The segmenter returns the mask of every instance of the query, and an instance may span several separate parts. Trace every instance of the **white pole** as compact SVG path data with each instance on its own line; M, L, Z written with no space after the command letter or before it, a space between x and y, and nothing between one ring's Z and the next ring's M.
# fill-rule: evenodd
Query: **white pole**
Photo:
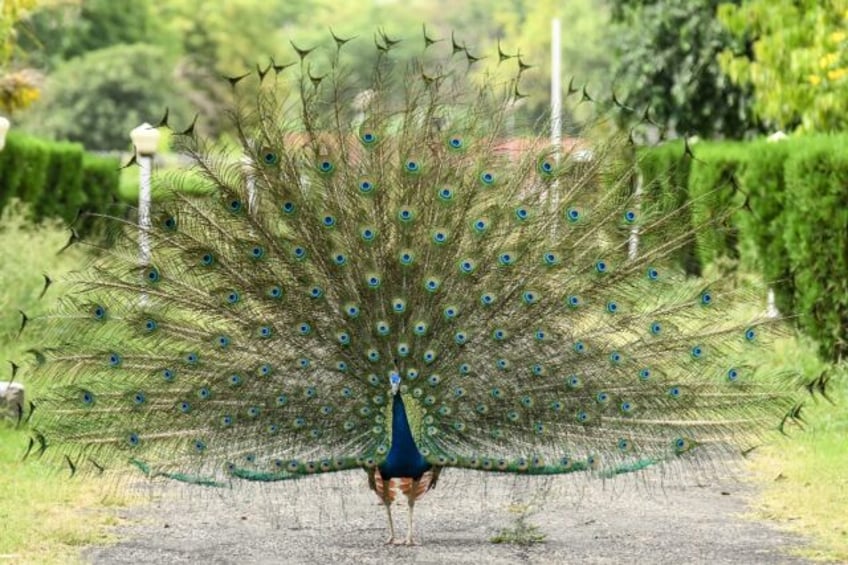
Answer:
M776 300L775 293L772 287L768 289L767 306L767 316L770 318L776 318L780 316L780 313L776 305Z
M153 154L139 154L138 156L140 189L139 194L138 219L139 223L140 233L139 245L140 249L140 261L142 265L148 265L151 258L149 232L151 225L150 213L151 207L151 182Z
M253 171L251 158L246 154L242 159L243 173L244 171L248 200L248 213L255 216L257 209L256 180Z
M554 149L556 157L558 160L561 152L562 132L562 100L561 77L561 28L559 18L552 19L551 34L551 143Z
M5 145L6 136L9 129L11 125L8 119L0 115L0 151L2 151Z
M629 237L628 257L631 261L636 258L638 253L639 235L638 225L634 225L631 229ZM634 201L638 209L639 208L642 191L643 178L641 172L637 172L636 186L634 193Z
M559 163L562 147L562 99L561 76L561 26L558 17L551 20L551 143L555 162ZM549 199L551 206L551 212L554 216L558 216L559 201L558 182L553 182L550 187ZM553 236L556 237L556 228L559 218L555 217L553 222L554 230Z

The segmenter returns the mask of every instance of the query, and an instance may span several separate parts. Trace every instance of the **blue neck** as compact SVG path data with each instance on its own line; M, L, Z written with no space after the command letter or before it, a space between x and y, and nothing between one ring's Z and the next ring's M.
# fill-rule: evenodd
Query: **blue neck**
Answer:
M403 402L400 393L396 393L393 399L392 416L391 446L385 461L380 467L380 473L384 480L392 478L406 478L419 479L430 467L418 449L413 438Z

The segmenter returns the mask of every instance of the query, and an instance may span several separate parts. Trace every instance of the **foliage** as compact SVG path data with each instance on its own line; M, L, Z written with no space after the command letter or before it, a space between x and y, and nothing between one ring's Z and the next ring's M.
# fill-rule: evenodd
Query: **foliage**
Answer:
M28 11L36 6L38 0L4 0L0 7L0 66L7 64L12 57L16 46L17 34L14 29L16 24L28 14Z
M469 53L496 61L498 40L506 54L521 55L523 61L535 67L523 76L521 91L528 96L514 119L518 126L544 118L549 108L550 19L558 15L562 21L562 49L565 83L572 74L578 87L585 85L595 98L609 100L609 51L606 47L608 1L576 0L562 6L553 0L468 0L460 4L449 0L424 0L338 3L330 0L238 0L217 3L198 0L164 0L156 3L138 2L127 6L107 0L96 0L79 5L62 5L38 12L29 23L30 33L23 38L32 63L60 70L74 57L109 46L142 42L159 47L168 58L167 66L182 85L190 85L177 93L182 102L208 117L199 125L205 133L226 133L225 111L231 102L230 88L221 76L235 76L267 64L272 56L279 64L298 61L288 39L305 48L320 47L310 60L317 72L324 72L335 47L327 28L334 30L340 37L357 37L343 50L353 73L367 74L376 50L374 44L375 31L381 29L392 38L402 39L399 49L423 44L421 22L426 22L430 36L444 40L437 48L449 49L452 29L459 45L468 47ZM515 59L506 62L499 68L513 75L517 67Z
M0 108L5 112L12 113L18 110L26 108L39 99L42 76L32 69L22 69L0 76Z
M10 70L11 64L18 53L19 34L16 25L21 21L26 19L38 4L38 0L4 0L0 5L0 110L8 113L25 108L38 99L42 75L33 69L25 68Z
M175 95L174 78L169 73L164 52L157 47L138 44L114 46L91 52L70 61L51 75L44 97L27 117L27 128L34 133L57 139L66 139L81 143L89 149L108 150L128 147L130 131L144 121L156 123L166 107L171 106L171 113L185 116L180 101Z
M30 204L29 213L36 222L46 218L58 217L70 223L79 211L102 212L107 209L118 189L118 162L114 159L85 155L81 146L69 143L54 143L10 132L6 147L0 154L0 211L14 198ZM95 221L89 217L75 228L81 233L86 233L94 227Z
M754 142L747 148L745 166L737 177L743 192L748 198L749 213L738 214L743 259L749 267L755 268L770 283L775 283L776 307L783 312L793 312L795 291L788 254L783 236L784 224L786 183L784 173L785 162L796 143L803 143L803 139L799 141L776 143L760 140Z
M752 115L750 88L733 84L718 65L717 54L726 49L746 53L745 38L732 37L715 18L715 11L721 0L644 0L636 2L614 0L613 5L614 32L611 36L617 56L614 60L613 70L618 96L640 113L647 107L651 107L651 118L678 135L741 137L759 128Z
M86 0L82 2L60 2L35 12L26 23L26 33L22 34L21 47L28 51L33 62L40 65L58 66L64 62L92 51L121 44L146 43L160 43L164 40L162 27L164 23L154 17L149 2L115 2L111 0Z
M786 188L784 236L795 284L795 299L801 328L820 343L820 353L828 359L839 360L848 356L848 237L848 209L844 206L848 198L848 136L818 137L795 146L785 165Z
M528 546L545 541L546 535L541 531L539 527L526 521L537 508L530 504L517 504L510 505L509 511L514 515L514 519L512 523L509 527L504 528L489 540L496 544L511 544L519 546Z
M640 171L642 187L644 198L657 205L658 211L668 213L674 210L683 209L683 215L691 215L691 210L684 208L688 198L688 183L692 160L685 153L683 143L671 142L654 147L640 150L637 163ZM695 242L692 238L675 252L675 258L687 274L697 276L701 275L701 266L696 250ZM646 244L650 247L658 243L655 236L642 236L642 244ZM691 228L691 217L683 217L681 224L681 229Z
M720 263L719 270L726 275L736 271L740 257L738 245L739 234L737 225L737 218L745 198L738 189L737 175L747 160L746 145L738 143L697 144L694 149L697 157L692 160L688 183L688 194L692 204L692 220L695 225L713 224L715 228L699 232L697 250L699 260L702 265Z
M848 0L747 0L740 5L725 4L718 10L719 19L736 38L755 37L752 52L739 52L727 47L719 56L721 66L738 86L753 88L756 95L754 108L758 114L773 127L790 130L798 127L807 131L838 131L848 126L848 20Z

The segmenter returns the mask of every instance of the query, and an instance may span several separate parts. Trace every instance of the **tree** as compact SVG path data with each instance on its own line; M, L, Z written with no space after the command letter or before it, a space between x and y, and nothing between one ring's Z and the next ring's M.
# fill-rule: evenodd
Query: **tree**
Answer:
M176 114L178 120L184 120L187 115L172 74L168 70L167 57L159 47L137 44L115 46L90 52L66 63L50 76L44 97L27 116L23 127L32 132L48 137L80 142L89 149L98 150L122 149L128 146L128 132L142 122L154 122L160 118L166 106L170 106L172 115Z
M36 7L38 0L4 0L0 5L0 110L9 113L25 108L38 99L40 93L41 75L33 69L23 68L9 69L18 54L18 43L19 35L16 27L19 23L27 18Z
M720 55L720 64L736 84L746 88L752 88L756 95L754 108L759 116L773 128L789 130L800 128L807 131L834 131L846 129L848 122L848 0L746 0L741 5L725 4L719 8L719 19L736 38L754 35L753 49L742 54L726 48Z
M716 10L721 0L613 0L614 37L616 54L613 74L618 96L641 113L648 106L652 118L670 129L671 134L684 135L696 134L703 137L742 137L761 128L752 111L751 87L732 82L719 65L717 55L727 49L746 54L749 48L745 35L733 36L716 20Z
M159 21L155 19L148 2L115 2L111 0L86 0L81 2L58 2L37 12L27 22L27 33L22 34L22 47L29 52L36 63L55 67L65 61L92 51L120 44L147 43L161 43L163 31Z

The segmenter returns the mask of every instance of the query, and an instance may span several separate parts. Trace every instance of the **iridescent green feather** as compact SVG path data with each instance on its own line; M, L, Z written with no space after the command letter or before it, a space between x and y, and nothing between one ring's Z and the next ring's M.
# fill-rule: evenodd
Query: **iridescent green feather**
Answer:
M308 67L238 95L235 121L248 162L190 135L180 140L211 195L203 198L174 192L149 231L153 250L150 265L139 265L137 226L118 226L118 241L73 278L73 289L56 312L41 319L47 332L38 379L64 382L38 401L33 423L45 453L111 465L132 464L149 474L209 484L223 477L267 481L380 464L391 444L389 373L397 370L417 445L432 464L502 472L553 473L589 471L608 476L675 459L700 447L740 448L777 426L796 404L795 382L750 366L748 352L781 331L781 322L756 315L740 326L728 313L755 298L723 282L688 281L674 262L675 252L712 225L690 225L688 208L671 211L632 191L633 166L624 139L597 133L582 142L594 155L588 162L576 151L553 152L543 139L522 139L518 150L508 148L507 122L518 75L493 75L482 84L435 46L405 66L380 51L367 81L350 77L331 48L327 76L316 86ZM638 233L644 243L632 254L632 239ZM247 186L256 186L253 207Z

